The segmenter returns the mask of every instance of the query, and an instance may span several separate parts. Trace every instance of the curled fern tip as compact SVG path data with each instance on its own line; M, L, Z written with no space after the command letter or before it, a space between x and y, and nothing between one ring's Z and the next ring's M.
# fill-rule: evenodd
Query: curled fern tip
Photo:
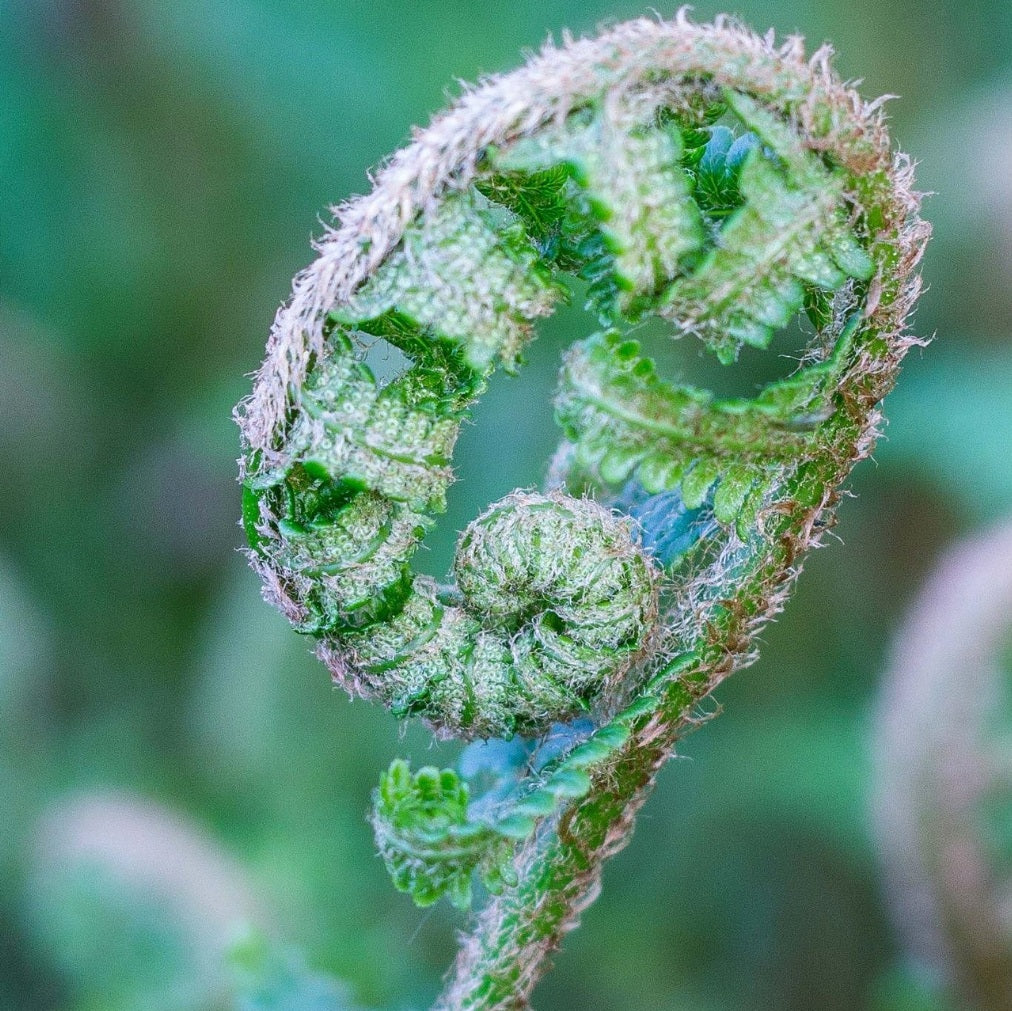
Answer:
M781 606L806 554L831 524L843 481L874 444L883 400L911 343L906 323L920 288L916 267L927 237L908 159L891 148L879 102L866 103L834 74L825 48L807 60L797 38L779 44L726 21L697 26L681 11L673 21L637 20L542 53L520 69L467 92L379 171L373 192L344 205L277 318L253 393L237 410L243 437L244 524L266 597L316 643L336 682L353 694L380 701L397 717L420 716L439 736L482 741L502 760L486 793L473 792L459 772L394 764L381 780L373 818L380 849L397 886L425 905L445 895L466 906L475 872L493 894L443 997L445 1007L517 1007L597 886L602 861L627 840L634 815L679 736L698 721L697 705L724 677L754 659L756 634ZM447 584L414 573L410 560L446 503L459 428L486 387L519 368L537 323L577 291L584 293L597 330L565 352L555 402L561 437L544 493L520 489L491 506L462 532ZM725 398L661 372L634 333L648 319L732 369L741 356L759 354L787 326L806 335L796 371L747 397ZM364 356L377 341L397 349L408 364L392 379L377 378Z

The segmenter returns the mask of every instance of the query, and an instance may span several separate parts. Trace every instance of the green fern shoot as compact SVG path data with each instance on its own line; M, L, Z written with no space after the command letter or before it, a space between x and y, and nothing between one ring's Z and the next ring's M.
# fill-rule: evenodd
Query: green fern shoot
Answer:
M243 434L243 512L251 563L264 579L264 596L316 642L319 657L349 693L380 701L397 717L421 717L439 736L469 741L456 770L391 765L375 794L375 838L396 885L424 906L444 897L467 908L476 878L491 895L463 944L439 1008L523 1008L552 951L597 893L603 862L628 842L636 814L681 735L699 719L697 706L725 677L754 660L756 635L782 605L807 553L825 534L851 467L872 450L880 422L879 405L912 343L905 324L920 287L915 270L930 229L919 218L910 161L891 149L879 102L866 103L834 75L826 47L807 60L796 37L779 44L725 21L696 26L682 12L673 21L641 20L545 51L519 70L470 90L383 166L369 195L344 204L278 316L252 394L236 412ZM411 558L445 503L459 428L488 384L520 366L535 323L569 298L576 278L599 327L564 356L555 404L561 436L544 491L518 490L492 505L463 531L446 584L412 572ZM795 372L747 398L728 399L663 377L629 331L651 317L663 321L673 340L698 341L730 368L743 347L766 349L777 331L803 318L811 337ZM364 362L363 348L385 340L407 357L404 373L381 383Z

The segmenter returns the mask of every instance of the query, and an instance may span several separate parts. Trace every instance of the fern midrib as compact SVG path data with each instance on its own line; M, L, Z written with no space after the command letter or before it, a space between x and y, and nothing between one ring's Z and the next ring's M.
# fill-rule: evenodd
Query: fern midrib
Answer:
M736 410L728 419L729 426L737 421L740 428L749 428L746 422L763 421L768 427L764 429L751 428L752 439L739 439L729 430L719 430L708 436L696 425L690 429L684 424L671 423L620 404L613 398L609 398L600 387L593 391L586 385L580 385L577 394L578 399L592 405L608 415L626 422L634 430L641 430L663 436L676 446L709 451L720 450L722 456L737 454L748 456L758 448L767 455L771 455L770 435L776 433L782 450L801 450L808 441L806 437L789 431L757 412L752 412L750 416ZM712 403L697 413L697 420L704 420L707 411L720 412L721 404Z

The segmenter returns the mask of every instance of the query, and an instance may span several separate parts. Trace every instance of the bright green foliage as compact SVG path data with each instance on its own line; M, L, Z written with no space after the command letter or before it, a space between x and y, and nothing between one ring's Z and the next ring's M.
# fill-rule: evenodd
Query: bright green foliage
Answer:
M407 229L401 246L360 290L346 310L349 316L366 321L393 310L461 345L471 366L479 372L498 360L512 367L529 336L531 319L549 314L561 293L538 260L519 222L501 218L474 189L445 198L436 210Z
M520 219L526 232L541 255L547 259L553 259L557 254L555 243L570 213L568 187L571 172L566 164L557 164L543 171L497 170L493 174L477 178L474 184L476 189L493 202L512 211ZM495 165L495 152L490 152L488 159L490 165Z
M445 900L421 916L369 853L368 794L394 755L455 769L453 741L428 751L426 713L400 721L366 700L348 706L311 650L326 638L350 667L349 641L381 634L325 600L312 570L344 558L350 602L371 540L307 548L293 524L355 523L355 488L300 470L289 435L312 432L301 399L324 401L328 452L337 453L344 405L320 393L342 333L385 390L402 346L413 367L445 369L468 401L489 386L453 454L449 515L401 504L432 523L408 565L449 583L453 534L513 486L562 482L562 463L547 471L557 342L613 326L654 358L665 381L754 399L764 383L824 359L846 320L856 316L855 336L819 401L789 422L805 439L805 503L840 488L858 440L869 450L875 404L891 383L905 337L902 283L920 244L896 240L917 214L909 189L938 191L925 206L941 233L924 264L932 295L916 319L932 346L915 350L884 405L887 438L845 484L859 495L839 501L842 538L807 564L783 620L754 637L770 598L726 570L707 584L745 617L731 636L698 590L702 559L728 553L732 526L762 549L794 548L765 565L765 580L806 563L805 545L832 517L801 509L789 459L752 518L735 507L731 461L697 510L684 510L680 489L648 496L633 470L624 486L568 472L563 487L625 513L639 547L665 568L658 629L662 658L699 623L725 646L683 677L699 694L760 640L764 663L716 692L731 725L691 735L644 811L637 848L604 876L603 908L583 917L587 933L558 960L561 980L533 996L535 1008L699 1008L902 1005L904 995L876 991L875 980L893 951L863 823L868 782L865 730L884 640L929 559L952 532L999 520L1012 501L1012 354L1006 219L1010 4L829 4L776 7L780 24L848 37L844 70L904 96L879 112L786 39L731 48L738 31L665 27L654 15L619 38L559 46L531 73L459 90L443 71L504 68L514 53L567 22L578 36L619 8L603 0L468 6L446 0L361 4L133 0L109 4L6 3L0 15L3 218L0 266L3 534L0 550L0 863L0 1008L221 1007L219 943L232 935L204 912L238 871L258 921L305 949L309 966L345 976L358 1002L384 1008L428 1007L453 925L468 924ZM691 274L743 198L723 168L696 185L703 153L756 131L728 107L723 87L757 98L843 185L842 215L877 270L833 293L806 284L805 319L727 369L691 334L663 348L665 325L644 308L642 327L582 317L577 304L540 326L521 380L471 370L459 344L397 312L344 323L349 298L399 246L401 229L473 184L497 224L516 212L539 259L574 277L584 267L556 260L570 171L498 172L495 154L615 92L658 105L655 121L682 134L682 167L707 230L703 246L682 258L679 277ZM65 877L66 800L121 787L196 815L233 875L208 874L139 918L101 878L89 894ZM640 732L584 774L591 791L557 803L516 846L549 872L553 834L578 847L602 817L593 798L648 761ZM245 512L270 597L306 600L305 637L264 608L233 552L235 495L224 473L244 453ZM124 870L123 845L170 874L179 863L106 819L104 866ZM305 263L253 391L244 375L258 363L286 264ZM920 151L923 178L888 196L908 165L883 134L889 126ZM462 98L436 132L409 119L439 100L443 82ZM620 700L599 696L567 726L606 725ZM663 662L651 655L631 667L620 688L634 696ZM475 820L498 803L465 768ZM534 767L522 761L504 805L511 808L545 748L533 737ZM242 451L227 412L248 391ZM384 137L403 138L411 156L377 160ZM401 479L377 456L369 472L391 488ZM579 908L557 889L538 909ZM168 938L191 915L185 946ZM634 913L658 929L630 933ZM506 176L519 197L491 191ZM281 528L296 567L281 562ZM788 174L763 140L762 157ZM585 736L560 740L558 757Z
M309 476L325 479L334 469L343 474L346 486L370 488L385 498L404 503L416 511L442 511L445 507L445 490L453 476L449 467L465 405L446 372L435 368L413 368L381 389L367 367L348 354L334 358L320 368L301 396L301 412L289 440L293 455L297 454ZM355 433L369 431L369 439Z
M572 115L562 126L546 129L492 158L496 168L512 174L497 185L513 209L523 208L523 220L535 219L534 237L555 225L558 230L558 248L546 250L561 269L573 269L593 282L591 298L603 313L635 316L649 305L649 300L677 272L683 256L701 246L704 236L701 215L689 197L690 184L680 165L682 150L680 135L674 127L658 128L638 121L634 110L607 106L601 110L588 108ZM518 183L517 174L527 173L528 183Z
M642 650L656 613L656 580L653 568L631 542L629 528L593 502L514 493L470 525L459 542L455 564L459 593L451 602L428 580L415 578L410 596L396 615L344 638L344 648L355 658L359 685L387 703L396 715L424 714L437 726L452 726L459 735L470 737L540 732L554 720L585 712L593 699L627 671ZM540 554L525 550L534 539L544 548Z
M721 523L748 526L762 500L762 488L768 477L775 477L785 464L799 460L816 444L818 425L829 417L829 392L857 318L839 337L837 351L826 362L805 368L761 391L754 399L719 399L695 387L672 384L659 376L652 360L642 355L638 342L613 329L575 345L566 356L556 400L557 419L571 445L570 454L574 471L590 476L604 489L617 489L633 477L651 494L679 489L689 510L700 506L716 483L714 510ZM754 508L743 515L742 511L749 500Z
M628 740L631 722L657 700L646 695L577 745L563 748L560 754L540 758L538 751L530 758L537 768L536 774L514 780L512 790L500 791L497 804L485 805L480 814L470 809L468 784L452 769L423 768L412 774L407 763L396 759L382 776L375 796L372 817L378 846L397 889L410 893L418 906L428 906L446 894L457 907L468 908L471 900L471 875L476 871L483 884L494 893L515 882L510 863L515 842L531 836L538 822L555 812L566 803L586 795L591 785L586 769L604 761ZM495 770L504 779L516 777L523 769L503 767Z
M398 759L383 775L376 795L373 819L378 845L397 889L410 893L418 906L429 906L445 894L459 907L466 908L471 900L471 875L476 869L487 887L494 891L502 887L510 850L487 826L467 820L468 788L453 771L424 767L412 775L406 763Z
M720 134L720 146L704 155L699 164L697 191L705 194L707 204L730 214L722 226L712 248L691 275L672 284L659 311L701 337L725 364L735 361L743 344L766 349L775 329L786 326L805 302L805 284L831 292L840 289L849 277L868 280L874 265L848 228L841 203L844 186L842 174L831 172L781 123L746 96L728 92L727 103L772 152L772 160L757 146L749 146L742 158L731 143L722 159L717 152L730 139L725 131ZM740 192L742 206L734 208L735 190Z
M707 131L694 131L694 138L700 141L697 147L687 148L684 160L693 184L693 197L707 219L719 219L739 208L744 201L740 188L741 170L749 154L758 144L758 137L749 131L738 137L726 126L718 125Z

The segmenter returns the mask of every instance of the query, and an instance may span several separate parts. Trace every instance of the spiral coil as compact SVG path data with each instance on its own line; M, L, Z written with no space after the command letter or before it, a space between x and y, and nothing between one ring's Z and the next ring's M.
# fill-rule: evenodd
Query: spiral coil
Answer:
M374 192L338 209L339 226L320 241L320 258L296 278L292 301L280 311L253 394L237 411L243 432L244 524L265 594L301 631L312 635L336 682L403 717L420 716L442 737L542 739L501 744L523 756L478 803L456 773L394 763L381 780L373 817L379 847L397 886L425 905L445 895L466 906L474 872L495 892L516 882L509 863L516 841L592 789L591 776L656 745L659 725L692 719L687 708L754 654L754 634L779 607L803 551L818 541L851 464L871 452L882 398L911 342L904 325L919 288L914 271L929 230L919 218L908 159L891 153L878 103L865 104L831 72L827 49L807 61L796 38L780 45L727 24L693 26L682 11L673 22L632 21L595 40L575 41L467 94L378 173ZM516 370L535 323L568 298L576 281L601 329L565 352L555 404L562 435L544 494L518 490L490 507L460 535L450 586L411 572L411 558L446 501L459 428L497 370ZM812 336L794 373L747 398L727 398L663 377L629 331L650 317L667 322L673 337L693 337L727 366L746 348L767 349L776 331L802 318ZM364 350L383 340L407 357L405 372L381 383L364 363Z
M319 652L341 685L387 704L397 716L422 715L440 733L468 738L542 733L551 723L586 712L655 647L663 573L680 557L660 530L643 539L638 522L612 514L626 484L684 511L708 503L718 522L744 535L751 517L768 501L771 481L802 457L810 440L797 418L821 416L835 361L846 353L846 329L832 321L821 328L832 352L750 401L719 402L702 390L669 384L622 334L630 322L652 315L675 321L678 332L695 334L727 364L743 345L762 346L805 306L835 322L874 272L865 230L853 227L847 175L808 148L785 120L742 91L689 79L666 86L606 90L547 124L483 151L470 183L437 195L350 296L329 308L324 340L270 445L248 454L245 517L255 565L264 573L268 594L301 630L320 638ZM575 347L567 359L557 406L565 437L558 483L592 489L602 504L558 491L549 496L515 493L494 506L463 533L454 565L455 589L411 573L409 560L445 499L459 427L497 365L515 369L534 322L566 296L566 276L587 279L590 305L609 328ZM389 383L380 383L360 358L365 342L383 338L407 355L411 367Z

